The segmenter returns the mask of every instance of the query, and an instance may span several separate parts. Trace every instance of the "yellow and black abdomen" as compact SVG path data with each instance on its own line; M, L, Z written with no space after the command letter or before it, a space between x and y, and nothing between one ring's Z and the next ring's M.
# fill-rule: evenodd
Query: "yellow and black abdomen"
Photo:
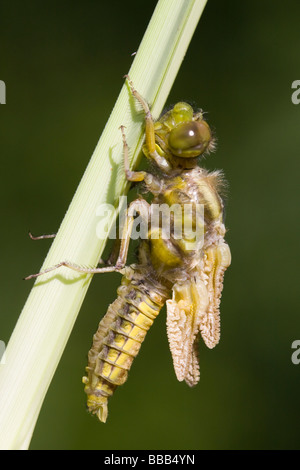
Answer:
M118 290L118 298L110 305L106 314L100 323L98 329L93 338L93 344L88 356L87 377L82 377L85 384L85 391L88 396L87 403L89 411L97 415L100 421L106 421L108 411L107 406L108 399L114 392L117 386L121 385L127 380L128 372L134 359L138 353L146 334L168 297L166 289L162 286L154 288L149 277L149 272L145 274L135 269L128 268L126 273Z

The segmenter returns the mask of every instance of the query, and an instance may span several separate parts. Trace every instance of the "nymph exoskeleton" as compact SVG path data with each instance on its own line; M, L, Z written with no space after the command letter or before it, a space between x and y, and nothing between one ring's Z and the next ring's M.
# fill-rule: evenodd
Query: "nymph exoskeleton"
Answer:
M63 266L88 274L119 271L123 276L117 299L108 307L107 312L101 320L88 356L87 376L83 378L89 411L97 415L100 421L106 422L108 399L117 387L125 382L133 360L137 354L148 330L165 303L167 308L167 333L176 375L179 381L184 381L190 386L196 385L200 377L198 354L198 342L200 335L208 347L212 348L219 342L220 332L219 309L224 273L231 261L230 249L224 240L223 204L220 194L223 184L222 172L208 172L198 166L198 158L214 149L214 140L210 129L201 112L195 112L189 104L180 102L154 122L148 105L127 77L131 92L145 112L145 140L143 152L156 168L155 175L145 171L131 171L129 165L128 148L124 129L121 125L125 171L127 181L144 183L145 189L154 195L151 204L141 197L133 201L128 207L117 260L114 265L94 268L84 268L68 261L64 261L37 274L30 275L27 280ZM137 263L126 267L126 263L132 227L136 213L147 222L147 238L140 241ZM153 215L155 207L168 209L169 221L169 231L165 227L163 217L159 216L153 224Z

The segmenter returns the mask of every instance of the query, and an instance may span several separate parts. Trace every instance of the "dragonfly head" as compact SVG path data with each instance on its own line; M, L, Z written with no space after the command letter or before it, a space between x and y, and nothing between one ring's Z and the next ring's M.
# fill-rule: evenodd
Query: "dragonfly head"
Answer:
M169 161L174 157L179 157L180 159L194 159L207 153L214 150L214 141L210 127L203 118L203 112L194 112L193 108L188 104L184 102L178 102L171 110L166 113L156 122L155 126L156 142L165 154L165 158ZM178 160L173 158L174 163Z

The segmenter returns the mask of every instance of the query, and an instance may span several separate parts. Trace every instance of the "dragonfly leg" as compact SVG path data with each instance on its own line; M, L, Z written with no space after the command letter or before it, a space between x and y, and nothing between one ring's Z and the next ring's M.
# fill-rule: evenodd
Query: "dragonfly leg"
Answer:
M69 261L63 261L38 273L29 275L23 279L25 280L29 280L50 272L64 266L81 273L86 274L93 274L122 271L125 266L127 258L131 234L134 220L134 216L136 212L140 214L142 218L148 221L149 209L149 205L144 199L137 199L130 204L127 210L120 246L119 254L115 266L96 267L94 268L85 267Z
M44 270L39 272L39 273L32 274L24 278L24 280L29 280L33 278L35 278L47 273L55 270L63 266L67 267L75 271L85 274L94 274L101 273L118 271L119 269L115 266L110 266L98 268L99 267L93 268L91 268L85 267L69 261L63 261L59 263Z
M129 206L127 210L125 221L123 228L121 239L119 255L116 264L116 268L120 269L124 267L126 263L128 253L129 245L133 227L135 213L137 213L141 216L142 220L146 223L148 228L148 222L150 214L150 206L146 200L142 199L135 199Z
M122 132L123 146L124 163L125 173L127 180L133 182L139 182L143 181L146 186L148 191L152 192L152 194L159 194L161 188L161 184L159 180L153 175L147 172L143 171L132 171L130 170L128 154L128 146L124 129L124 126L120 126L121 132Z
M108 266L115 265L120 249L120 244L121 242L118 231L118 227L117 229L116 234L117 235L109 252L108 253L107 257L104 259L100 259L99 263L97 264L104 264Z
M122 133L123 145L123 149L124 165L126 178L128 181L135 182L139 182L144 181L145 177L147 173L144 171L131 171L129 166L128 145L126 139L125 131L124 130L125 126L121 125L120 128Z
M48 239L55 238L57 234L56 233L54 234L49 234L38 236L34 236L29 230L28 234L31 239L34 240Z
M132 81L128 75L125 75L125 78L127 78L129 86L133 95L141 105L145 113L145 121L146 127L145 132L146 136L145 140L149 155L156 163L162 170L170 169L170 165L165 158L159 155L156 149L155 133L154 124L153 118L148 104L136 89L135 89Z

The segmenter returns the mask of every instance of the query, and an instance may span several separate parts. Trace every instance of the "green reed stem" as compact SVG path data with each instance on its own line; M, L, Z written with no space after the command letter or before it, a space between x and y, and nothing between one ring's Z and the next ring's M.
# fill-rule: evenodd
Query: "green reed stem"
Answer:
M58 271L47 274L37 279L26 302L10 340L6 352L6 365L0 365L0 449L27 449L45 396L68 339L91 280L92 276L80 274L61 267ZM119 196L126 193L128 186L125 179L122 163L122 140L119 128L121 124L125 125L127 140L131 150L131 167L136 167L143 140L143 113L137 110L129 92L128 86L124 84L111 115L93 154L50 250L41 269L54 265L63 260L69 260L81 265L96 266L107 240L100 240L96 235L99 219L96 215L97 208L101 204L105 203L117 206ZM129 72L136 88L152 106L153 117L158 117L169 93L207 0L159 0L153 15ZM78 377L78 387L82 386Z

